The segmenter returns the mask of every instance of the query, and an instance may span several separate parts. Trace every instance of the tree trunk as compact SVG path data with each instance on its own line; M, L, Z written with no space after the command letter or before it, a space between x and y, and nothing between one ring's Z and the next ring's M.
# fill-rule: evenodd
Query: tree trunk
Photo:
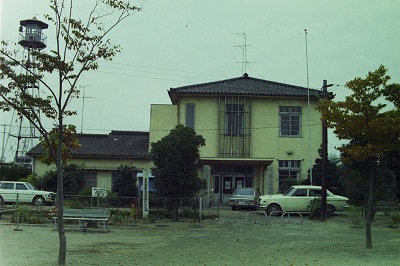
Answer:
M173 217L175 222L178 222L179 220L179 199L175 199L174 206L174 210Z
M62 187L61 190L61 196L58 192L60 189L58 184L57 187L57 217L59 237L59 245L60 243L59 250L58 265L65 265L66 263L66 239L64 226L63 213L63 209L64 201L62 193ZM56 183L60 184L60 182L59 181ZM58 181L59 179L60 180L59 176L58 177ZM62 177L62 172L61 175Z
M366 248L368 249L372 249L372 227L371 229L373 216L374 200L374 193L375 177L376 173L377 165L375 161L371 161L370 164L370 170L369 191L367 204L366 213Z
M58 143L56 163L57 171L57 219L58 225L59 241L60 247L59 245L59 250L58 265L66 265L66 238L64 226L63 214L64 210L63 211L64 203L63 187L62 158L62 150L63 130L63 126L62 115L58 114L60 115L59 120Z

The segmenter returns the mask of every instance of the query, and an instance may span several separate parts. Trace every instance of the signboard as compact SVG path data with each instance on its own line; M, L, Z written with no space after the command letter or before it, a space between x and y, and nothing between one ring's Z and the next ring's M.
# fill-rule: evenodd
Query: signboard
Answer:
M92 197L106 198L105 197L107 196L107 192L106 188L92 187Z
M147 217L149 213L149 178L146 176L144 176L143 179L143 217Z

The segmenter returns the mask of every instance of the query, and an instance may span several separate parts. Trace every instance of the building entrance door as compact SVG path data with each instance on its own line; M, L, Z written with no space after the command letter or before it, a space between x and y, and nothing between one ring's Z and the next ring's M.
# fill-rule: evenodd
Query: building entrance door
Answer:
M242 175L223 175L222 177L222 181L223 183L221 184L222 190L222 203L224 204L228 204L229 200L232 196L235 190L235 189L240 188L248 187L250 184L250 188L252 185L252 181L251 182L248 181L246 185L246 181L250 179L247 176L246 178Z
M236 188L252 188L254 183L254 165L246 165L224 164L217 164L213 166L214 175L213 200L212 200L214 204L228 204L231 197L234 192Z

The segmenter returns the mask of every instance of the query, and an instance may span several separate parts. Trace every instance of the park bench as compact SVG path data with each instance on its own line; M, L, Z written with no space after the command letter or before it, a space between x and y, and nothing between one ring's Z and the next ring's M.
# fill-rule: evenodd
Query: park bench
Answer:
M107 232L109 231L108 227L108 223L110 216L110 210L104 209L71 209L65 208L63 214L63 219L66 220L78 220L79 222L79 228L82 232L83 231L89 221L100 222L102 223L103 231ZM57 216L53 217L53 218L55 222L55 228L57 225Z

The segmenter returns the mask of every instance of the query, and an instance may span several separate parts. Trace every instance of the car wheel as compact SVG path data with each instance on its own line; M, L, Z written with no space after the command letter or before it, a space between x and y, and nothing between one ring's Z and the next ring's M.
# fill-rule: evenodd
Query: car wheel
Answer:
M277 204L272 204L268 205L267 209L267 213L270 214L272 212L276 212L281 211L281 207Z
M327 204L326 211L326 215L329 216L333 216L334 214L335 209L334 206L329 204L328 206Z
M42 196L36 196L33 200L34 205L38 206L42 206L45 205L46 201L45 200Z

